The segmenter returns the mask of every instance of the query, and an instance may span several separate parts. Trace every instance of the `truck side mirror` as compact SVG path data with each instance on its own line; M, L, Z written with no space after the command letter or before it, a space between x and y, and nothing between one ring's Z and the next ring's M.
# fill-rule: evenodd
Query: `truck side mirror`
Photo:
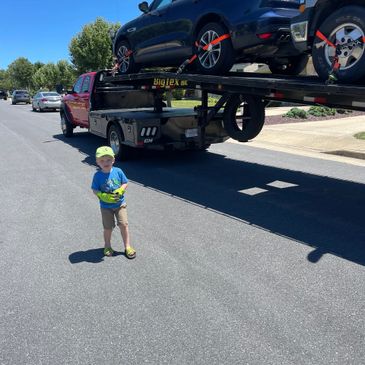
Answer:
M141 3L138 6L140 11L141 11L146 14L147 13L149 12L149 6L147 2L145 1Z
M56 90L58 94L62 94L64 92L64 88L62 84L57 84L56 86Z

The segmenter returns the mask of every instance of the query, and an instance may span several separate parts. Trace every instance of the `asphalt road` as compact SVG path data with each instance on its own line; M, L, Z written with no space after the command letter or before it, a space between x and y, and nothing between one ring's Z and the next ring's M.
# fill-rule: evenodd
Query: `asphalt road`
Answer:
M0 193L0 364L210 364L365 364L365 231L364 227L365 181L364 168L337 162L293 155L230 143L213 146L207 153L162 154L149 152L136 160L116 165L123 168L130 180L127 197L132 243L137 248L137 258L130 262L123 254L119 234L113 232L113 244L119 254L111 259L102 257L102 231L97 200L90 190L91 179L95 169L94 150L105 142L78 129L73 139L65 139L60 132L58 113L34 113L28 105L16 105L0 100Z

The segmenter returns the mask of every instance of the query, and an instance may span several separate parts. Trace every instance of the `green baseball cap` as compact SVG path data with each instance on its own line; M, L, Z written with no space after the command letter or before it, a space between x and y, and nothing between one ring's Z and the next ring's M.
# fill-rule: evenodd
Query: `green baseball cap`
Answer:
M96 158L99 158L105 156L110 156L114 157L115 156L114 152L111 147L107 146L100 146L96 151Z

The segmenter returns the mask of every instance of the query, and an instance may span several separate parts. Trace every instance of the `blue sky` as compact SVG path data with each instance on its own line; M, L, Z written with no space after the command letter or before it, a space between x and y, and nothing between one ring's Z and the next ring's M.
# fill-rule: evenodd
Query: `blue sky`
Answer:
M84 25L94 22L98 16L103 18L107 21L114 23L119 22L123 24L141 14L137 6L143 0L55 0L0 0L0 69L6 69L8 65L19 57L26 57L32 63L39 61L44 63L51 62L56 62L63 58L70 61L68 47L71 40L77 33L81 32Z

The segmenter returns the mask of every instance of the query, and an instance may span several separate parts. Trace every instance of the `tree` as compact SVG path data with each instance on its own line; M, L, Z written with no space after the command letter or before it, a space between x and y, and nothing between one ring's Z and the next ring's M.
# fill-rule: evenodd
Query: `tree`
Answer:
M57 83L62 85L66 88L70 88L73 84L77 75L76 74L75 70L69 62L65 60L61 60L56 64L57 68L58 66L60 77Z
M40 89L55 90L57 85L62 85L67 88L71 86L74 81L75 77L74 69L72 67L70 63L65 60L60 60L57 64L51 63L46 64L39 68L32 77L33 91L40 90Z
M0 73L0 89L5 90L11 90L11 83L8 72L6 70L2 70L1 68Z
M51 63L48 63L37 70L35 74L33 75L32 79L35 90L40 89L44 89L53 90L58 82L60 78L60 73L58 68L55 64Z
M84 26L81 33L72 38L69 47L70 54L72 63L75 67L78 73L82 73L94 70L111 68L113 65L112 42L110 36L110 29L115 31L121 26L118 24L112 24L107 22L101 18L97 18L95 22Z
M8 73L12 88L21 89L29 89L32 84L32 75L34 70L31 62L27 58L21 57L11 63L8 68Z

